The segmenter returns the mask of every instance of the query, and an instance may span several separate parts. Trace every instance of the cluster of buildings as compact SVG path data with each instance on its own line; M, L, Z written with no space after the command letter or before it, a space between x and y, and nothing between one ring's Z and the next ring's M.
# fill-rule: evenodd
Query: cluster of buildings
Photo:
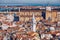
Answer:
M46 7L42 6L0 6L0 40L60 40L60 7L59 7L53 6L55 7L51 6Z

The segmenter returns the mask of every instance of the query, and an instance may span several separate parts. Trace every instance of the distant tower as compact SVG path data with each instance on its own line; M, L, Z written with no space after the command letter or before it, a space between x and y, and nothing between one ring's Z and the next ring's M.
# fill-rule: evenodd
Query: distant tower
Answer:
M52 15L51 10L51 6L47 6L46 9L46 19L50 21L52 20Z
M32 21L33 23L33 29L32 29L35 33L36 31L36 22L34 14L33 15Z

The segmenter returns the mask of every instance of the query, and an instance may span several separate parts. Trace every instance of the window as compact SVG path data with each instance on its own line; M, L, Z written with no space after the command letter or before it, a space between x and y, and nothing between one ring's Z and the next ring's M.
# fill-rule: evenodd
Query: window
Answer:
M24 21L24 17L20 17L20 21Z
M24 16L24 12L20 12L20 15L23 16Z

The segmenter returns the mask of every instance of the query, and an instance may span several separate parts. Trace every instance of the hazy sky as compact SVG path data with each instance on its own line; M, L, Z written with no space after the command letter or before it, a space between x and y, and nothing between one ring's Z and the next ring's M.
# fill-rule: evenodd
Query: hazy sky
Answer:
M58 4L60 5L60 0L0 0L0 5L5 4L13 4L11 3L15 4L19 3L17 4L27 4L25 3L29 4L33 3L34 4L50 4L57 5L55 4L59 5Z
M60 0L0 0L0 3L40 3L38 4L43 3L60 3Z

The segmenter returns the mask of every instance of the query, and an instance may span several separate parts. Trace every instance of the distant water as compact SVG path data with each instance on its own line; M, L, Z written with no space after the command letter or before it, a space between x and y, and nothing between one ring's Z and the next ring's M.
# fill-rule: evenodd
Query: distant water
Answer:
M22 4L24 3L20 4L14 3L16 4L12 3L0 3L0 6L60 6L60 4L55 4L57 3L53 4L40 4L42 3L38 4L32 3L28 3Z

